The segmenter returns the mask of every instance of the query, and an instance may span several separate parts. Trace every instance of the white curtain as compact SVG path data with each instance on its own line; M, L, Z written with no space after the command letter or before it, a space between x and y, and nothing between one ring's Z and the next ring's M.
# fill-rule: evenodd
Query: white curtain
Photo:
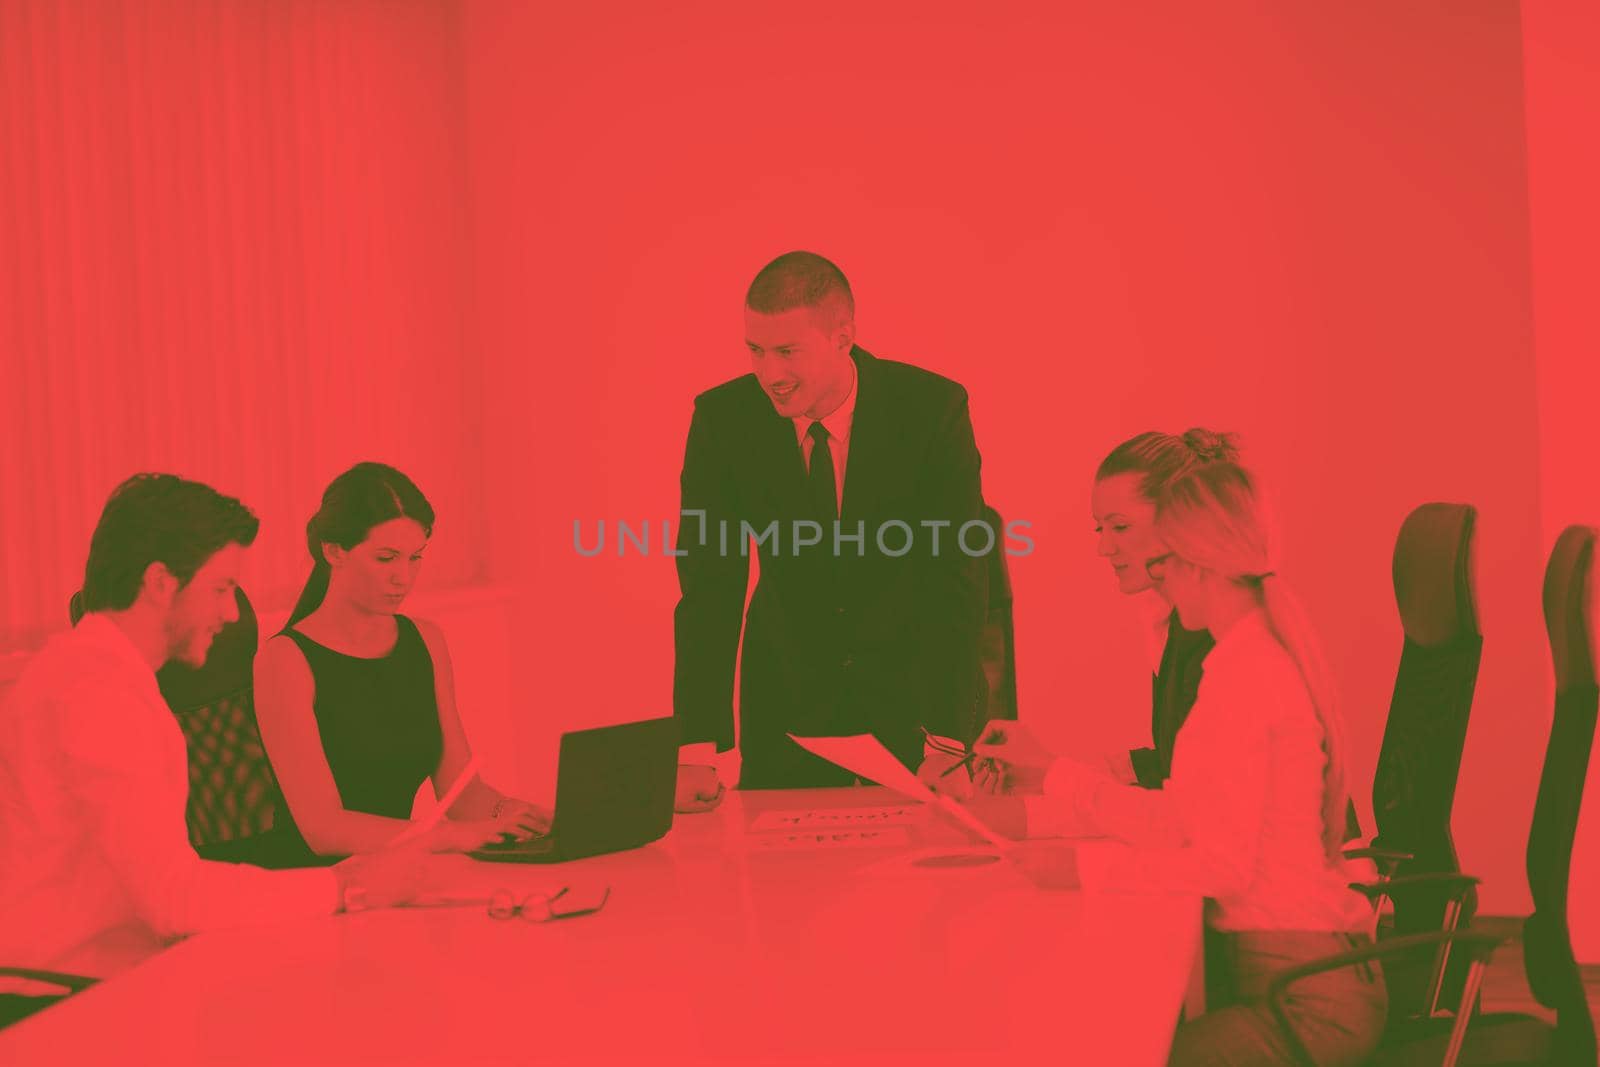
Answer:
M165 470L206 481L247 501L264 522L245 580L259 606L292 598L307 568L302 529L329 478L358 459L380 459L406 469L432 498L440 518L426 580L435 587L482 578L485 552L480 376L463 337L471 264L467 217L459 14L454 5L388 0L132 0L128 2L0 0L0 550L0 654L25 648L65 622L66 601L80 583L89 534L111 487L137 470Z

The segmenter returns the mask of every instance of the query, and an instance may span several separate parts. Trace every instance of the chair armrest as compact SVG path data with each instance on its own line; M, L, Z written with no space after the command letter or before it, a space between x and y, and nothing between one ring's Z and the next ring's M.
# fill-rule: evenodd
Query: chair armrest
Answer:
M1453 899L1463 898L1481 880L1473 876L1450 872L1429 872L1392 878L1376 883L1350 883L1350 888L1374 900L1382 896L1400 898L1419 890L1452 890L1447 895Z
M1401 863L1415 858L1412 853L1378 847L1354 847L1343 850L1343 856L1350 860L1365 859L1372 860L1378 871L1380 878L1389 879Z
M1415 858L1412 853L1388 849L1372 847L1356 847L1343 850L1343 854L1346 858L1355 859L1367 858L1377 861L1391 861L1396 863Z
M1310 976L1432 946L1457 945L1474 961L1487 962L1497 948L1511 937L1464 929L1457 929L1387 939L1373 945L1332 955L1281 971L1274 975L1268 985L1267 998L1276 1018L1290 1038L1299 1062L1312 1063L1296 1036L1283 1007L1283 994L1293 983Z
M0 967L0 977L11 977L55 985L74 993L79 992L98 983L98 978L37 969L4 967Z
M1269 999L1276 998L1291 984L1305 977L1430 946L1435 947L1447 942L1458 945L1468 952L1470 958L1488 960L1499 946L1511 939L1508 935L1491 934L1471 929L1433 932L1386 939L1372 945L1329 956L1278 972L1270 981L1267 993Z

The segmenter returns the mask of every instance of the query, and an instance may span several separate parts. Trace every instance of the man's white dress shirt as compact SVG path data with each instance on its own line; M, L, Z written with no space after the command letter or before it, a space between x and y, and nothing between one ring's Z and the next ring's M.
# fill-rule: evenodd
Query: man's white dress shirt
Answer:
M139 925L161 940L214 928L332 913L338 909L338 882L331 870L272 871L199 859L188 840L185 815L188 792L187 751L182 731L159 691L153 671L119 627L104 615L89 614L71 631L55 637L28 666L0 710L0 964L48 969L69 962L77 973L105 973L95 962L94 942L114 930Z

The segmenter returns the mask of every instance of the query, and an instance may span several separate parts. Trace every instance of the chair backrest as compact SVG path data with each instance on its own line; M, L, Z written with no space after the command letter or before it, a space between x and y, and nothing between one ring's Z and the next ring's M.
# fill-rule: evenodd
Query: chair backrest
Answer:
M1430 503L1417 507L1400 526L1393 559L1393 584L1404 637L1396 680L1373 784L1374 846L1411 854L1395 868L1395 876L1461 871L1451 829L1451 815L1482 651L1482 637L1477 617L1473 561L1475 508L1464 504ZM1393 936L1433 932L1467 922L1475 912L1477 897L1472 890L1454 906L1446 889L1434 894L1416 890L1394 900ZM1386 961L1391 1016L1398 1019L1427 1012L1435 996L1435 954L1423 949L1410 957ZM1453 1003L1466 975L1462 956L1437 980L1447 1003Z
M1416 858L1401 865L1398 874L1460 871L1449 823L1482 652L1482 637L1477 618L1473 564L1474 507L1430 502L1415 509L1400 528L1393 560L1393 582L1405 638L1373 785L1373 804L1378 846L1410 852ZM1427 921L1422 929L1438 927Z
M994 532L993 546L987 558L988 610L980 641L980 659L985 681L986 706L980 709L979 722L974 725L974 732L990 719L1017 719L1017 697L1012 590L1005 548L1005 525L999 511L985 504L982 517Z
M253 701L253 663L260 637L255 610L241 588L235 592L240 617L216 633L205 663L197 668L173 661L156 673L159 688L181 727L187 743L190 788L186 816L191 843L202 852L209 846L251 838L271 828L281 794L260 738ZM75 593L69 604L69 615L74 626L83 615L81 594Z
M1542 601L1552 653L1555 682L1554 715L1525 858L1535 910L1524 925L1525 969L1534 997L1558 1014L1554 1063L1596 1064L1596 1035L1579 968L1574 958L1568 923L1570 864L1600 706L1596 677L1596 634L1594 630L1594 562L1599 534L1592 527L1570 526L1557 539L1546 570Z

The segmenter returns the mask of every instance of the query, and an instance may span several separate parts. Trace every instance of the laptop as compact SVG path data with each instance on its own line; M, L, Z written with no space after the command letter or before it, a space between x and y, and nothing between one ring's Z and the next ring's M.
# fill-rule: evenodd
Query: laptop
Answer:
M554 863L640 847L663 836L672 825L678 758L678 724L673 717L564 733L561 740L556 801L550 833L535 839L491 844L469 854L477 859L497 862Z

